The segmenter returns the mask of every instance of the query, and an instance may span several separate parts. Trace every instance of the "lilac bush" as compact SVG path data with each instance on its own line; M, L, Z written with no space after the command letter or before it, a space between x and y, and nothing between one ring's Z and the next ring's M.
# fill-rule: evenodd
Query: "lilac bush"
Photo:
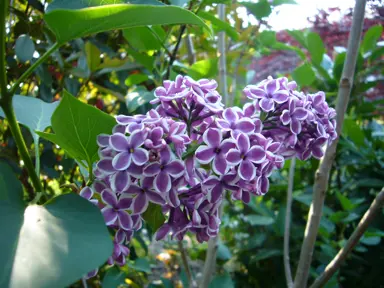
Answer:
M220 225L219 208L227 191L232 198L248 203L253 195L259 196L268 192L270 175L275 170L283 167L285 159L295 157L306 161L309 157L322 158L323 148L337 137L335 130L335 110L327 105L324 93L306 94L296 90L296 83L283 78L274 79L270 77L259 84L246 86L243 94L252 101L241 107L224 107L221 96L217 91L217 81L204 79L196 81L189 77L178 75L174 81L167 81L155 90L155 98L151 104L159 104L145 115L126 116L120 115L116 117L117 123L112 135L98 135L99 157L94 173L96 178L91 187L85 187L80 194L101 209L108 227L115 231L113 253L107 263L125 265L125 258L129 253L127 246L134 232L142 227L142 216L151 202L162 207L162 212L167 220L156 232L156 240L169 237L180 241L188 231L195 234L198 241L203 242L217 235Z

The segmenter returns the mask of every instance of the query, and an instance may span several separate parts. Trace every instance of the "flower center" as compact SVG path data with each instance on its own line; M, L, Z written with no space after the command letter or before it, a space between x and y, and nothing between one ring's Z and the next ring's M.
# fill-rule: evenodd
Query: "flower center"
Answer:
M132 148L130 148L129 151L130 153L134 153L134 149Z
M219 154L221 151L221 149L220 148L216 148L215 151L215 153Z
M245 160L246 156L245 154L241 154L240 158L244 160Z

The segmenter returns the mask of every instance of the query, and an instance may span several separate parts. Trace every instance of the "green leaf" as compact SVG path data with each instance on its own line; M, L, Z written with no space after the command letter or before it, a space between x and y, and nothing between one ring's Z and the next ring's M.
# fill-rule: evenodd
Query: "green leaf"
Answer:
M136 85L146 81L148 80L148 75L138 73L140 74L133 74L128 77L125 81L125 85L130 86Z
M183 7L190 1L188 0L170 0L170 4L173 5L181 7Z
M325 47L320 35L314 32L310 32L307 36L307 46L310 53L312 62L315 64L320 65L322 61L324 53L325 53Z
M144 88L143 87L139 87L133 92L128 93L126 102L127 106L127 109L129 113L133 113L135 111L140 107L148 103L155 98L153 92L148 91Z
M310 85L315 81L316 77L316 76L312 68L308 63L305 63L295 69L292 74L293 79L301 86L308 86Z
M264 31L260 33L259 38L261 43L266 46L271 46L275 44L277 40L276 39L276 32L272 31Z
M231 259L232 255L228 247L222 243L219 243L218 245L217 254L217 258L221 260L227 261L227 260Z
M246 218L249 223L254 226L265 226L273 224L275 221L275 219L271 217L265 216L254 215L250 215L246 217Z
M258 19L260 20L261 19L267 17L271 14L272 10L270 4L265 0L260 0L260 1L256 3L250 2L242 2L238 3L246 7L249 11L251 13Z
M135 269L135 270L147 273L151 273L151 269L149 261L145 258L138 258L133 262L128 262L127 265L128 266L131 268Z
M32 40L29 35L27 35L23 34L18 37L15 44L15 53L20 62L24 63L31 60L35 51L35 46Z
M222 275L218 275L214 277L209 285L209 288L234 288L235 286L229 274L226 274Z
M161 206L153 204L154 203L149 203L147 210L142 214L142 217L151 228L152 229L152 233L154 233L164 224L165 220L165 218L162 212L162 210Z
M342 206L343 210L348 211L354 210L355 206L347 197L343 195L339 192L337 190L336 195L337 197L340 202L341 206Z
M304 52L300 49L294 46L289 45L279 42L277 42L273 44L271 48L278 50L287 50L296 52L299 57L303 60L307 59L306 58L306 56Z
M281 250L273 249L260 249L258 253L254 256L251 257L251 261L253 262L257 262L258 261L267 259L273 257L282 255L282 251Z
M99 209L87 200L75 194L68 194L57 197L44 206L32 205L25 208L22 201L22 189L20 184L9 168L4 164L0 163L0 217L8 221L0 221L0 230L8 232L0 237L0 252L3 264L0 277L0 287L37 287L41 288L48 287L63 287L68 286L79 279L85 274L103 264L111 254L113 249L113 244Z
M140 53L134 50L129 48L130 49L127 49L128 54L130 54L137 62L141 64L147 69L151 72L153 70L155 59L155 57L149 56L150 55L144 53Z
M117 4L113 5L106 5L76 10L60 9L48 9L48 13L44 14L44 20L56 36L57 42L61 44L73 39L101 32L117 29L121 29L151 25L186 24L199 25L209 29L207 25L201 19L191 12L185 9L179 7L162 5L157 6L147 5L125 4ZM105 0L91 1L104 4ZM83 3L89 1L81 1Z
M89 68L91 72L93 72L99 69L99 65L101 64L100 54L101 54L100 50L93 44L89 41L87 41L84 46L88 68Z
M243 249L247 250L259 247L264 243L267 237L265 233L259 233L254 236L249 238L248 237L248 242L245 248Z
M53 0L48 6L45 12L48 13L54 10L61 9L77 10L86 8L93 7L101 6L111 4L134 4L157 5L165 5L157 0L101 0Z
M156 36L155 36L153 31L148 27L131 27L133 28L124 29L123 31L123 35L130 45L132 47L139 51L158 50L162 47L161 44Z
M122 284L125 284L125 280L126 274L122 271L120 270L116 267L111 267L111 268L107 270L103 278L102 283L102 287L105 288L115 288Z
M361 243L362 243L369 246L373 246L377 245L381 242L381 238L379 236L375 236L367 237L365 234L361 239Z
M297 4L297 2L293 0L273 0L272 5L275 6L286 4Z
M37 98L18 95L14 95L13 100L13 104L16 115L17 121L24 126L28 127L34 139L37 140L39 139L39 135L34 131L44 131L47 127L51 126L51 117L60 102L47 103ZM5 117L2 109L0 107L0 117ZM29 111L26 113L26 109Z
M300 30L288 30L287 33L292 37L301 45L305 48L309 48L307 46L307 43L304 32Z
M216 32L223 31L225 31L227 35L235 41L237 41L239 36L237 32L230 24L219 19L209 12L201 11L199 13L198 11L198 16L210 22L211 22L214 27Z
M335 58L333 70L333 74L334 78L338 81L340 80L344 63L346 55L346 52L344 52L337 54L337 56Z
M377 41L379 40L382 35L383 31L383 26L379 24L371 27L369 29L365 34L364 38L362 42L361 47L363 53L366 53L375 49Z
M365 137L364 132L363 132L361 127L357 124L355 120L350 118L346 118L343 123L343 128L342 126L343 133L346 137L347 136L359 147L363 146L365 142Z
M218 58L212 58L208 59L195 62L189 69L188 75L195 79L202 78L207 78L214 77L218 72Z
M174 288L173 285L172 281L168 279L161 277L162 284L163 284L165 288Z
M54 113L51 119L53 129L56 134L53 134L38 132L40 136L58 145L65 150L66 150L69 155L79 161L86 160L88 167L92 167L92 164L99 159L98 152L98 146L96 142L97 136L102 133L111 134L113 128L116 124L115 118L103 112L98 109L80 101L64 90L64 96Z

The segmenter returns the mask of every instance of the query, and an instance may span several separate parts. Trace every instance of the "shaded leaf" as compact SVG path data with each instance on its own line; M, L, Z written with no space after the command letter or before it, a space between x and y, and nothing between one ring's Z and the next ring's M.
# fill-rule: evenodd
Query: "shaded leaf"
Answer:
M275 219L271 217L266 216L254 215L250 215L246 217L246 218L249 223L254 226L265 226L273 224L275 221Z
M128 112L131 113L135 111L140 107L148 103L155 98L153 92L147 91L145 88L139 87L136 91L128 93L126 103Z
M146 74L142 74L138 73L140 74L133 74L128 77L125 81L125 85L130 86L136 85L146 81L147 79L148 81L148 76Z
M160 205L156 205L152 203L149 203L147 210L142 214L142 217L151 228L152 229L152 233L154 233L158 230L160 226L164 224L165 220L165 218L162 212L162 209Z
M226 274L222 275L217 275L214 277L209 285L209 288L234 288L235 286L229 274Z
M103 278L102 283L102 287L105 288L115 288L122 284L125 284L125 280L126 274L115 266L116 267L111 267L111 268L107 270Z
M93 44L89 41L88 40L85 44L84 48L85 50L86 58L89 70L92 72L96 71L98 69L101 62L100 55L101 53L99 49Z
M51 126L51 117L60 102L48 103L36 98L32 97L18 95L14 95L13 100L14 112L15 110L17 120L19 123L28 127L34 139L37 140L39 139L39 135L34 131L44 131L47 127ZM0 116L4 117L3 111L0 107ZM28 113L26 113L26 108L28 109Z
M282 255L282 251L281 250L273 249L260 249L258 253L254 256L251 257L251 261L253 262L257 262L258 261L267 259L273 257Z
M27 35L23 34L18 37L15 44L15 53L20 62L26 62L31 60L35 51L35 46L32 40L29 35Z
M135 270L147 273L151 273L150 263L149 263L148 259L144 258L137 258L136 260L132 262L128 262L127 265L128 266L131 268L135 269Z
M228 260L232 257L232 255L228 247L222 243L219 243L218 245L217 254L217 258L221 260L227 261Z
M128 42L131 46L140 51L154 50L158 50L162 47L161 44L156 36L155 36L153 31L148 27L131 27L133 28L124 29L123 31L123 35L124 37Z

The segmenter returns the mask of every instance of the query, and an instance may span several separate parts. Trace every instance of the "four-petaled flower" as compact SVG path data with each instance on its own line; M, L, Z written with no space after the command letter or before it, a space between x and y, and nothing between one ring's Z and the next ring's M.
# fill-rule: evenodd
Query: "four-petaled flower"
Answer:
M294 134L298 134L301 132L302 128L301 122L307 118L308 114L307 110L301 107L296 107L296 101L292 98L289 102L289 109L283 111L280 117L281 122L285 125L291 124L290 125L290 129Z
M229 139L222 141L222 133L219 129L209 128L203 135L203 141L208 145L202 145L198 147L195 154L198 161L203 164L208 164L213 160L212 168L215 173L220 174L224 174L228 171L229 167L225 158L226 154L230 149L236 147L233 141Z
M227 160L229 164L234 166L240 164L238 171L240 177L245 180L252 180L256 175L256 168L254 164L261 163L265 160L266 156L264 149L260 146L256 145L250 148L250 141L248 136L244 134L240 134L237 139L237 149L230 149L227 155Z
M102 201L107 205L101 210L107 225L117 225L125 230L132 229L133 223L131 217L126 210L130 208L132 203L132 199L130 195L121 195L118 199L116 194L109 189L105 189L101 194Z
M252 99L258 99L260 108L266 112L269 112L275 109L275 103L281 104L287 101L289 97L289 92L286 90L280 88L280 84L278 80L274 79L269 79L262 84L264 85L257 85L259 86L251 85L247 86L244 90L245 95Z
M225 131L229 131L231 132L233 137L236 139L239 133L243 133L248 134L254 132L255 128L255 126L253 122L250 118L245 117L241 119L240 118L238 112L233 108L228 108L224 110L223 115L223 119L217 119L217 126Z
M141 183L140 187L136 185L132 185L124 192L128 194L137 195L133 199L132 208L133 214L141 214L147 209L148 205L148 200L156 204L163 205L166 203L162 195L152 190L154 178L150 177L145 177L147 178L141 179Z
M149 160L148 151L140 147L144 142L143 131L136 131L127 138L124 134L118 133L113 134L109 140L110 147L119 153L112 159L112 166L117 170L125 170L131 165L131 161L137 165L143 165Z

